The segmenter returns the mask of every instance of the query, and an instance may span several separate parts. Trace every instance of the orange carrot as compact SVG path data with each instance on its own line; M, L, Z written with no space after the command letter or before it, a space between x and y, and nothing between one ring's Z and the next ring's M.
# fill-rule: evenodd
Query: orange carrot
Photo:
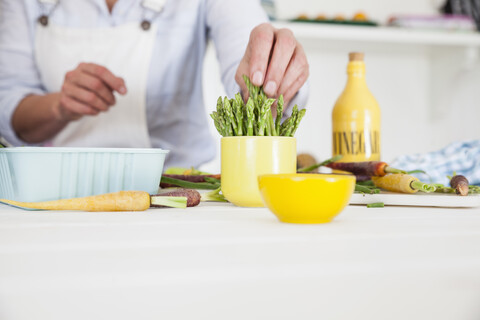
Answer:
M118 192L78 198L56 200L41 202L21 202L10 200L0 199L1 202L20 207L27 208L45 210L70 210L93 211L143 211L149 208L151 204L162 205L185 208L187 200L185 197L151 197L149 193L141 191L120 191Z
M356 175L373 176L384 176L388 173L405 173L404 171L390 167L387 163L379 161L365 161L363 162L335 162L325 165L328 167L335 170L339 170L348 172L352 173Z

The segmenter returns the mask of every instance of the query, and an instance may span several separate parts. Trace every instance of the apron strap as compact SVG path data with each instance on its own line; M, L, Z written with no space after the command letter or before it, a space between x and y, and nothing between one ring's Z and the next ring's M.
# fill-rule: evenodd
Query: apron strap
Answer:
M141 4L143 7L151 10L158 13L161 12L166 2L166 0L143 0ZM50 0L45 0L48 1ZM51 0L54 1L56 0Z
M167 0L144 0L141 2L141 6L145 9L143 13L143 16L141 24L141 28L146 31L150 29L151 26L151 22L163 9ZM150 15L150 17L147 17L147 12L145 11L152 11L154 15Z
M59 0L37 0L42 4L47 4L54 5L58 4Z
M40 2L42 14L40 16L37 20L42 26L47 26L49 21L49 17L52 12L54 11L57 6L59 2L59 0L38 0L39 4Z
M142 0L141 6L144 8L142 21L140 25L142 29L146 31L150 29L151 25L151 22L163 9L167 0ZM42 14L40 16L37 21L43 26L47 26L49 21L49 17L58 4L60 0L37 0L41 5ZM147 18L147 10L152 11L154 14Z

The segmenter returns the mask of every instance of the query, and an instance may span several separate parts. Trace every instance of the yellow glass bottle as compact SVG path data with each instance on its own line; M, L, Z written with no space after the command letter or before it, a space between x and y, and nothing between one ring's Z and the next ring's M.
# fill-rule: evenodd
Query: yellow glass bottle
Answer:
M350 53L347 69L348 78L346 86L343 92L337 100L332 112L332 155L343 155L341 162L364 161L373 161L380 160L381 114L379 106L376 100L368 88L365 79L365 66L363 53Z

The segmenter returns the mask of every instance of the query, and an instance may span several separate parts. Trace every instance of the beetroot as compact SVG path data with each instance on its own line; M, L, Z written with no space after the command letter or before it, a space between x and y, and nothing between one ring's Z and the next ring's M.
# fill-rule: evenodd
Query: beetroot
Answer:
M454 189L456 193L462 196L464 196L468 195L469 189L469 183L467 179L462 175L455 175L451 178L450 182L450 186Z
M166 197L164 196L181 197L186 197L187 199L187 207L191 207L196 206L200 203L201 197L200 193L196 190L192 189L177 188L179 189L171 189L163 190L165 191L155 195L152 196L159 196ZM157 205L153 205L152 203L151 207L163 207L165 206Z

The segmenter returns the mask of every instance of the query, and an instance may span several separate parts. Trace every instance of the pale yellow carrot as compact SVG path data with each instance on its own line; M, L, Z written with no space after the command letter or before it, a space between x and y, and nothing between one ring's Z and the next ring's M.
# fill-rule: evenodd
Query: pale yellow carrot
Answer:
M377 187L390 191L394 192L407 193L415 193L419 190L413 188L411 184L414 181L418 181L419 179L415 177L409 175L403 174L390 174L382 177L372 176L372 180Z
M428 192L434 192L436 188L434 185L421 182L418 178L411 176L407 174L390 174L380 177L372 176L372 180L376 186L385 190L395 192L404 193L408 193L412 194L419 191Z
M70 210L93 211L143 211L150 208L150 197L149 193L141 191L122 191L111 193L86 197L40 202L21 202L10 200L0 199L0 201L6 203L17 206L34 209L49 210Z

